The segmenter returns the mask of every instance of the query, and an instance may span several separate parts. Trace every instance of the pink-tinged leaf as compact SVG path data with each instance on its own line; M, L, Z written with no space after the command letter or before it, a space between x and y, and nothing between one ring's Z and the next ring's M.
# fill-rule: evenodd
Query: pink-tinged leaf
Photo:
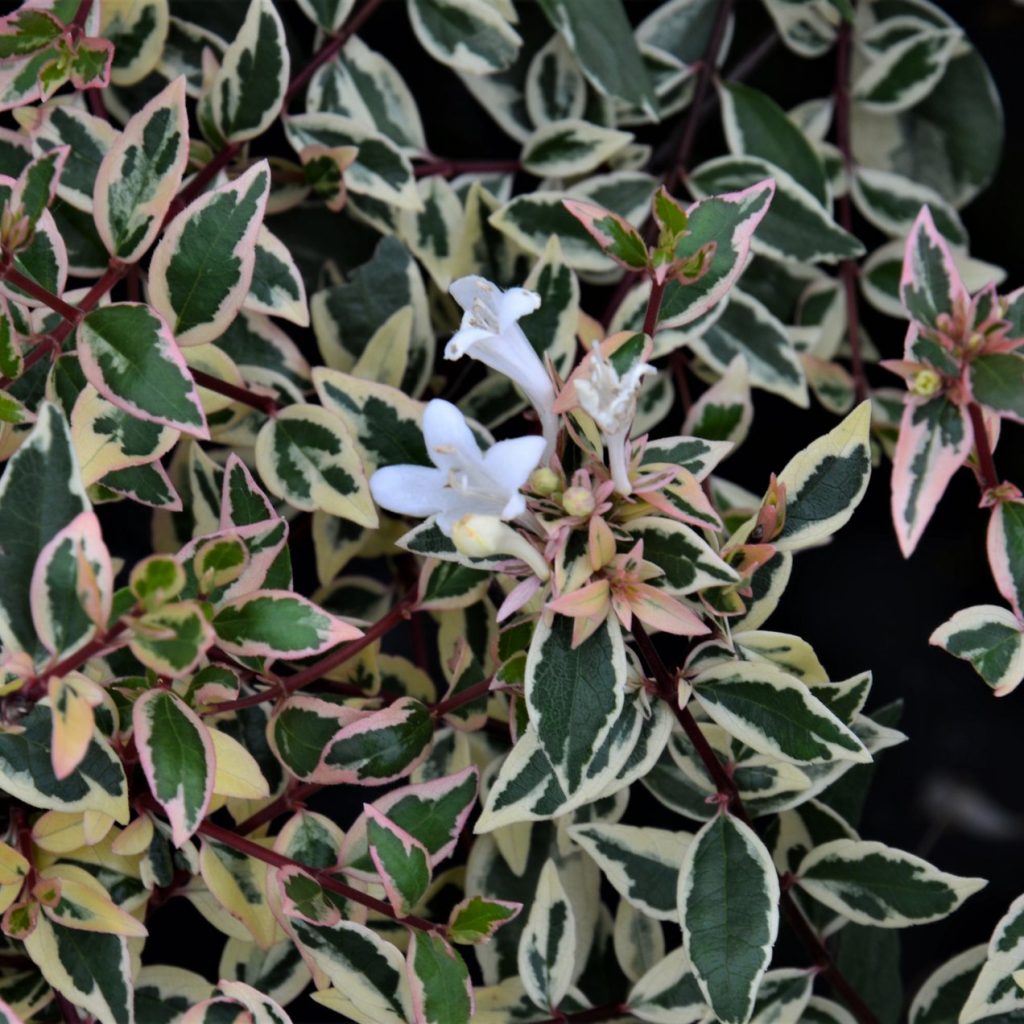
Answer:
M893 458L891 508L898 541L905 558L912 553L953 475L964 463L972 449L973 435L969 418L965 409L940 397L922 404L908 403L902 417L899 436Z
M132 716L135 742L142 768L154 797L164 810L171 825L173 844L179 848L195 833L205 816L212 798L216 764L213 743L203 722L170 690L157 688L144 693L135 703Z
M39 219L52 202L70 150L69 146L59 146L34 159L21 171L9 202L11 211L16 211L24 220L24 227L27 233L24 238L9 240L13 248L19 248L30 235Z
M900 296L905 308L913 320L934 328L949 327L956 314L967 309L968 295L947 243L936 227L928 207L923 206L907 239L900 283Z
M650 584L634 584L629 589L629 604L634 614L647 626L676 635L698 636L710 632L709 627L702 622L699 616L681 602Z
M13 260L14 267L52 294L63 296L66 288L68 272L68 255L65 242L49 210L45 210L41 213L30 242L15 254ZM0 278L0 291L23 306L38 309L47 306L44 301L28 294L5 279ZM15 185L12 179L0 176L0 208L7 204L9 191Z
M431 867L435 867L452 854L476 801L480 774L474 765L452 775L395 789L374 801L374 808L398 826L416 830L418 838L429 850ZM366 880L373 880L372 865L368 852L366 816L362 814L346 833L340 856L346 871ZM430 824L429 831L423 822Z
M168 512L180 512L183 507L182 500L162 463L158 460L138 466L130 466L113 471L105 475L100 482L102 486L115 493L146 506Z
M305 597L285 590L259 590L233 599L219 608L213 620L213 627L224 650L239 656L256 656L292 659L317 655L337 645L362 637L362 631L324 610Z
M276 517L244 526L232 526L194 538L181 549L176 557L182 565L187 565L195 556L202 545L222 539L236 539L244 543L250 554L248 563L240 576L217 595L218 604L238 599L263 588L280 553L287 543L288 533L287 520Z
M38 638L51 654L66 656L78 650L91 640L98 628L105 627L110 616L113 590L113 571L109 552L103 540L100 525L95 513L88 511L79 514L46 544L36 561L29 590L33 622Z
M576 218L605 254L627 269L638 270L646 267L648 260L647 246L638 230L622 217L596 204L576 199L564 199L562 204L570 214Z
M987 532L987 551L989 563L999 592L1011 606L1017 617L1024 622L1024 499L1016 497L1008 500L1001 501L993 508Z
M700 274L696 281L686 285L670 282L665 294L661 319L662 326L675 328L690 323L709 311L722 300L745 269L750 259L751 239L768 210L775 193L775 179L767 178L740 191L704 198L687 208L687 231L677 242L672 266L689 267L703 250L706 258L700 266Z
M96 37L85 37L80 40L76 47L70 71L70 80L73 87L79 90L89 88L104 88L109 85L115 46L108 40Z
M610 585L607 579L598 579L576 590L563 594L548 603L548 609L559 614L575 617L596 617L599 623L604 620L609 607Z
M448 934L451 941L464 944L476 944L488 941L501 927L517 917L522 910L522 904L517 902L472 896L460 901L451 911L448 924Z
M500 623L518 611L529 602L538 591L543 583L537 576L529 576L516 585L506 596L497 612L496 621Z
M405 697L380 710L370 712L340 730L326 748L311 780L330 785L382 785L409 775L428 756L433 738L433 720L425 706L413 698Z
M430 857L426 847L416 838L393 822L370 804L364 806L370 855L391 906L398 916L407 916L427 891L431 879Z
M246 464L236 453L232 452L225 465L220 512L220 525L223 530L236 526L245 526L277 519L278 515L268 497L256 481Z
M321 886L306 870L296 864L278 868L274 877L280 890L281 908L288 918L299 918L312 924L331 927L341 921L341 912L337 905L327 899Z
M206 418L192 374L166 322L155 310L143 303L113 303L90 312L80 322L77 333L77 350L83 373L104 398L135 417L177 429L201 439L210 437Z
M163 220L180 185L187 164L189 151L185 80L183 76L174 80L130 118L123 131L103 158L93 187L94 216L97 232L110 254L123 262L134 262L145 253L158 234Z
M474 992L467 967L458 953L441 935L413 930L407 954L406 971L410 984L415 1024L469 1024L475 1013Z
M179 346L199 345L219 338L238 313L251 285L255 260L255 241L262 223L271 179L267 162L261 161L230 183L201 195L171 222L154 250L150 263L149 300L167 321Z
M59 779L65 779L74 772L86 754L93 737L95 724L93 710L102 700L100 686L79 673L73 672L64 677L51 677L48 683L48 693L51 704L53 732L52 736L51 759L55 776Z
M721 530L722 524L717 512L694 475L687 471L679 471L675 482L658 490L636 490L636 496L664 514L679 521L705 529Z
M249 985L241 981L222 979L218 982L218 989L226 996L248 1011L252 1024L291 1024L290 1018L278 1002Z
M12 1007L5 1001L0 998L0 1024L23 1024L21 1018L17 1015Z

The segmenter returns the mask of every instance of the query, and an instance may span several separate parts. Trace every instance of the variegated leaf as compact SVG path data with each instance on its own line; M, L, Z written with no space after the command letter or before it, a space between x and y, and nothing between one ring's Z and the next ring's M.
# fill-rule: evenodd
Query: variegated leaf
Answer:
M212 796L215 773L215 757L213 744L205 725L173 692L162 689L152 689L135 702L132 717L136 745L142 767L154 797L163 808L171 824L174 844L179 847L193 835L205 816Z
M426 848L417 838L398 826L371 805L364 805L370 855L392 907L397 915L404 916L409 914L426 892L431 880L431 872L429 854Z
M272 0L252 0L238 34L225 52L219 69L209 88L211 115L222 138L229 142L241 142L259 136L271 125L279 114L289 79L290 59L283 25Z
M473 988L468 969L460 954L441 935L413 930L407 956L407 970L413 1006L415 1024L468 1024L474 1017L475 1006Z
M795 764L814 764L835 760L870 761L871 757L855 734L809 692L804 684L771 663L727 662L701 672L693 681L694 695L709 716L731 734L755 750Z
M522 42L520 37L503 16L486 0L408 0L409 17L418 40L430 56L460 72L477 76L499 72L509 67L516 58Z
M994 930L988 945L987 956L960 1012L959 1023L968 1024L991 1018L998 1019L1001 1015L1016 1016L1024 1009L1024 990L1016 983L1015 976L1024 966L1024 895L1015 899Z
M249 290L255 262L255 241L261 225L271 177L266 162L259 162L235 180L198 198L171 222L154 251L151 260L149 282L151 303L168 323L179 346L197 345L217 339L236 315Z
M607 879L624 898L639 910L655 919L674 921L678 919L675 886L684 855L692 837L688 833L618 824L571 825L569 833L596 861Z
M631 988L627 1001L630 1012L640 1020L654 1024L697 1024L706 1018L708 1008L685 950L681 947L671 953L644 974Z
M1005 696L1016 688L1024 677L1024 627L1014 614L1002 607L991 605L980 605L961 610L931 634L929 642L968 662L997 696Z
M262 427L256 443L256 465L268 489L297 508L307 511L319 509L366 527L375 527L378 521L364 470L354 443L344 422L321 407L303 404L289 406Z
M736 355L726 367L721 377L698 398L687 414L682 428L686 433L710 440L729 442L737 447L746 439L753 417L753 406L750 394L750 375L746 355Z
M959 1020L961 1011L986 959L987 947L982 944L970 948L947 961L930 975L918 990L908 1012L908 1024L954 1024Z
M877 842L851 839L837 839L816 847L805 856L797 870L798 883L804 891L849 920L876 927L897 928L938 920L951 913L986 884L983 879L957 877L940 871L920 858Z
M1018 616L1024 618L1024 501L1010 499L998 502L993 509L989 523L987 535L987 552L989 564L999 592L1010 604Z
M160 58L169 27L169 0L110 0L102 7L100 24L103 36L114 44L114 57L110 72L111 81L118 86L131 86L141 81L154 69Z
M897 444L893 457L891 511L898 541L905 557L909 557L915 548L951 479L967 458L973 445L973 432L966 408L952 403L942 396L921 403L908 401L903 412Z
M123 132L105 153L96 176L92 196L95 223L100 237L112 257L126 263L137 261L154 240L181 182L188 159L188 122L185 104L185 81L178 77L130 119Z
M837 426L792 458L777 478L786 488L786 509L784 526L779 536L772 541L776 548L783 551L796 550L820 542L834 533L849 521L866 492L871 467L869 441L871 407L869 402L862 402Z
M538 624L531 641L525 672L525 696L540 745L562 787L571 796L583 783L585 767L612 729L623 708L626 678L626 660L620 629L613 615L586 640L573 650L571 644L573 625L572 618L555 615L550 625L542 621Z
M955 314L967 301L966 291L948 244L937 229L928 206L923 206L920 211L906 240L902 273L900 279L900 299L912 319L930 327L937 327Z
M579 119L566 119L547 123L535 131L526 142L521 159L524 168L539 177L571 177L592 171L629 143L633 137L630 133L601 127Z
M678 904L683 933L683 946L691 962L698 988L722 1024L745 1024L753 1010L758 987L767 968L778 929L779 882L771 858L756 834L745 824L726 814L718 814L701 829L686 851L678 882Z
M29 581L40 553L56 534L88 507L75 459L67 423L56 406L44 402L38 409L36 425L7 465L0 483L0 534L3 538L0 554L0 639L7 650L24 650L34 654L38 643L33 625Z
M557 1008L568 990L574 971L577 948L576 921L572 906L563 886L556 863L550 859L541 871L534 900L519 942L518 957L519 974L527 994L536 1006L545 1011Z
M349 625L302 596L284 590L255 590L233 599L219 607L212 623L219 644L227 651L236 655L291 659L313 656L362 635L361 631Z
M918 104L931 92L942 78L953 55L962 42L963 34L958 28L947 29L926 27L923 31L911 35L887 49L869 63L853 86L853 95L857 102L873 112L889 114L900 112Z
M209 431L195 382L172 334L163 318L149 306L136 303L114 303L87 313L79 325L77 333L77 350L82 370L89 382L109 401L136 417L174 428L201 438L208 438Z

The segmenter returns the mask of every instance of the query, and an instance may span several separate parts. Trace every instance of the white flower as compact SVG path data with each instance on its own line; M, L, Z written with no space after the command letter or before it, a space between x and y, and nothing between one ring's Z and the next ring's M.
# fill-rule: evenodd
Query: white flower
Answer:
M519 386L539 415L546 442L545 459L553 452L557 435L558 419L552 410L555 395L552 383L543 363L518 324L520 318L536 310L542 301L536 293L520 288L514 288L504 291L482 277L473 275L461 278L452 283L449 290L464 311L460 330L453 335L445 349L445 358L451 360L467 355L508 377Z
M599 344L594 342L589 376L577 379L575 383L576 396L580 406L600 428L609 453L609 465L617 493L628 495L632 490L628 475L628 458L629 432L636 413L637 398L645 376L656 372L656 368L648 363L637 361L621 376L609 360L602 357Z
M436 399L428 403L423 418L423 431L428 453L436 468L411 465L394 465L377 470L370 479L371 492L377 504L393 512L420 517L436 516L436 523L448 537L456 521L467 515L493 516L503 520L513 519L527 509L525 497L520 491L540 459L544 449L544 439L536 435L501 441L482 453L462 413L448 401Z

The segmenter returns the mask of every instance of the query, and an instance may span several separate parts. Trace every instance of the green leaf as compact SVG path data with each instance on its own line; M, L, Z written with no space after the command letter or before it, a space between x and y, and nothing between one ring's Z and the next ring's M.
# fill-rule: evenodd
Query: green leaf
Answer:
M992 605L979 605L959 611L932 633L929 642L968 662L997 696L1004 696L1016 688L1024 677L1024 632L1018 618L1005 608Z
M171 824L173 843L179 848L195 833L206 814L213 792L215 761L213 745L205 725L173 692L163 689L153 689L143 694L135 703L132 714L135 740L141 764L152 794L162 807Z
M698 987L722 1024L744 1024L751 1015L760 981L769 963L778 928L779 882L768 852L750 828L727 814L718 814L702 828L686 851L679 878L678 903L683 933L683 945L692 964Z
M675 887L682 861L692 837L689 833L619 824L570 825L569 834L597 863L605 877L626 900L643 913L659 920L678 921Z
M987 408L1017 422L1024 420L1024 357L1011 353L996 353L980 356L971 361L969 371L970 386L974 399Z
M521 158L524 168L539 177L567 177L584 174L593 170L629 143L633 137L631 133L612 130L576 118L549 122L536 130L525 143Z
M0 59L27 56L47 47L59 37L64 30L64 25L51 14L43 10L22 8L0 20Z
M870 761L870 755L855 734L809 692L805 685L781 669L767 662L726 662L701 672L693 681L694 695L708 715L732 735L757 751L796 764L812 764L838 760L849 760L861 763Z
M297 508L307 511L319 509L366 527L376 527L378 520L363 467L354 443L344 422L324 409L313 405L290 405L264 424L256 440L256 465L269 491Z
M221 136L229 142L242 142L259 136L272 124L279 114L289 79L290 61L283 24L271 0L252 0L240 30L225 52L219 70L210 87L211 113Z
M474 1015L474 1001L472 985L467 967L459 953L441 935L413 930L409 946L408 961L410 972L410 984L416 1024L469 1024Z
M99 236L112 256L125 263L135 262L146 252L158 233L182 180L189 153L185 85L183 79L176 79L129 120L123 132L107 150L99 166L93 193L94 217Z
M0 639L7 650L23 650L35 655L38 645L32 621L29 582L39 555L48 542L77 516L89 508L80 479L67 424L57 407L48 402L39 406L36 425L7 465L0 483L0 536L4 537L0 550Z
M623 707L626 678L625 652L618 623L613 616L573 651L571 644L574 621L568 617L555 615L550 625L541 621L535 630L530 646L526 668L525 697L540 744L559 782L570 796L582 785L585 767L613 727Z
M63 779L57 779L53 770L51 754L53 730L52 711L47 701L36 705L19 723L23 731L0 733L0 786L8 795L33 807L76 813L91 810L110 815L122 825L129 822L128 786L121 760L101 735L94 733L84 756L72 773Z
M256 164L237 179L198 198L173 220L155 249L150 263L150 302L167 321L179 346L197 345L216 339L235 317L249 289L255 261L255 242L262 220L271 176L265 161Z
M364 808L367 818L367 836L370 854L392 907L399 916L407 916L424 895L431 881L431 871L428 851L414 836L397 826L370 804Z
M577 926L575 916L554 861L548 860L541 871L534 900L519 942L518 955L519 975L526 993L537 1007L546 1011L559 1005L569 989L573 973L577 948Z
M653 86L634 38L633 31L621 0L539 0L540 7L578 61L591 85L602 95L616 97L630 106L641 108L651 121L657 119L657 101Z
M114 303L87 313L80 322L77 332L77 353L85 376L103 396L135 417L178 429L203 439L209 438L209 430L194 380L169 328L160 315L146 305L135 303Z
M462 944L480 944L488 941L500 927L518 915L522 908L521 904L507 901L485 899L479 896L472 896L463 900L452 909L448 924L448 937L452 942Z
M316 655L361 635L360 631L325 611L306 598L284 590L258 590L249 592L222 605L217 611L212 624L219 643L226 651L241 656L292 659Z
M823 207L829 207L829 193L821 161L806 137L772 98L756 89L736 82L725 82L720 87L723 124L730 151L735 155L758 157L782 169L814 196Z
M962 902L986 885L983 879L957 877L940 871L920 858L877 842L848 839L837 839L816 847L805 856L797 870L798 883L803 890L845 918L861 924L887 928L899 928L941 919L956 910Z

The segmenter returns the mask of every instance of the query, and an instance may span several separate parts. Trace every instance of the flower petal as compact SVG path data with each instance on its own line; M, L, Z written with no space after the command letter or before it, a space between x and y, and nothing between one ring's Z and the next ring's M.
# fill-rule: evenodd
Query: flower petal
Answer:
M490 477L508 491L517 491L524 484L538 464L545 448L545 439L537 434L518 438L500 441L490 447L483 457L484 468Z
M446 345L444 352L444 359L449 360L458 359L470 352L475 344L486 341L495 337L494 333L483 328L472 326L464 326L453 335Z
M521 288L511 288L502 294L499 300L497 309L499 326L502 332L522 317L534 312L541 304L540 294Z
M423 432L429 456L440 469L447 469L467 462L480 463L479 447L461 411L451 403L441 399L434 399L427 404L423 418Z
M378 505L390 511L412 516L425 517L432 515L446 506L445 485L446 476L442 470L412 465L395 465L379 469L372 474L369 483L372 496Z
M474 301L481 300L493 311L497 311L497 298L500 294L500 290L488 280L478 275L468 275L454 281L449 285L449 292L464 311L471 311Z

